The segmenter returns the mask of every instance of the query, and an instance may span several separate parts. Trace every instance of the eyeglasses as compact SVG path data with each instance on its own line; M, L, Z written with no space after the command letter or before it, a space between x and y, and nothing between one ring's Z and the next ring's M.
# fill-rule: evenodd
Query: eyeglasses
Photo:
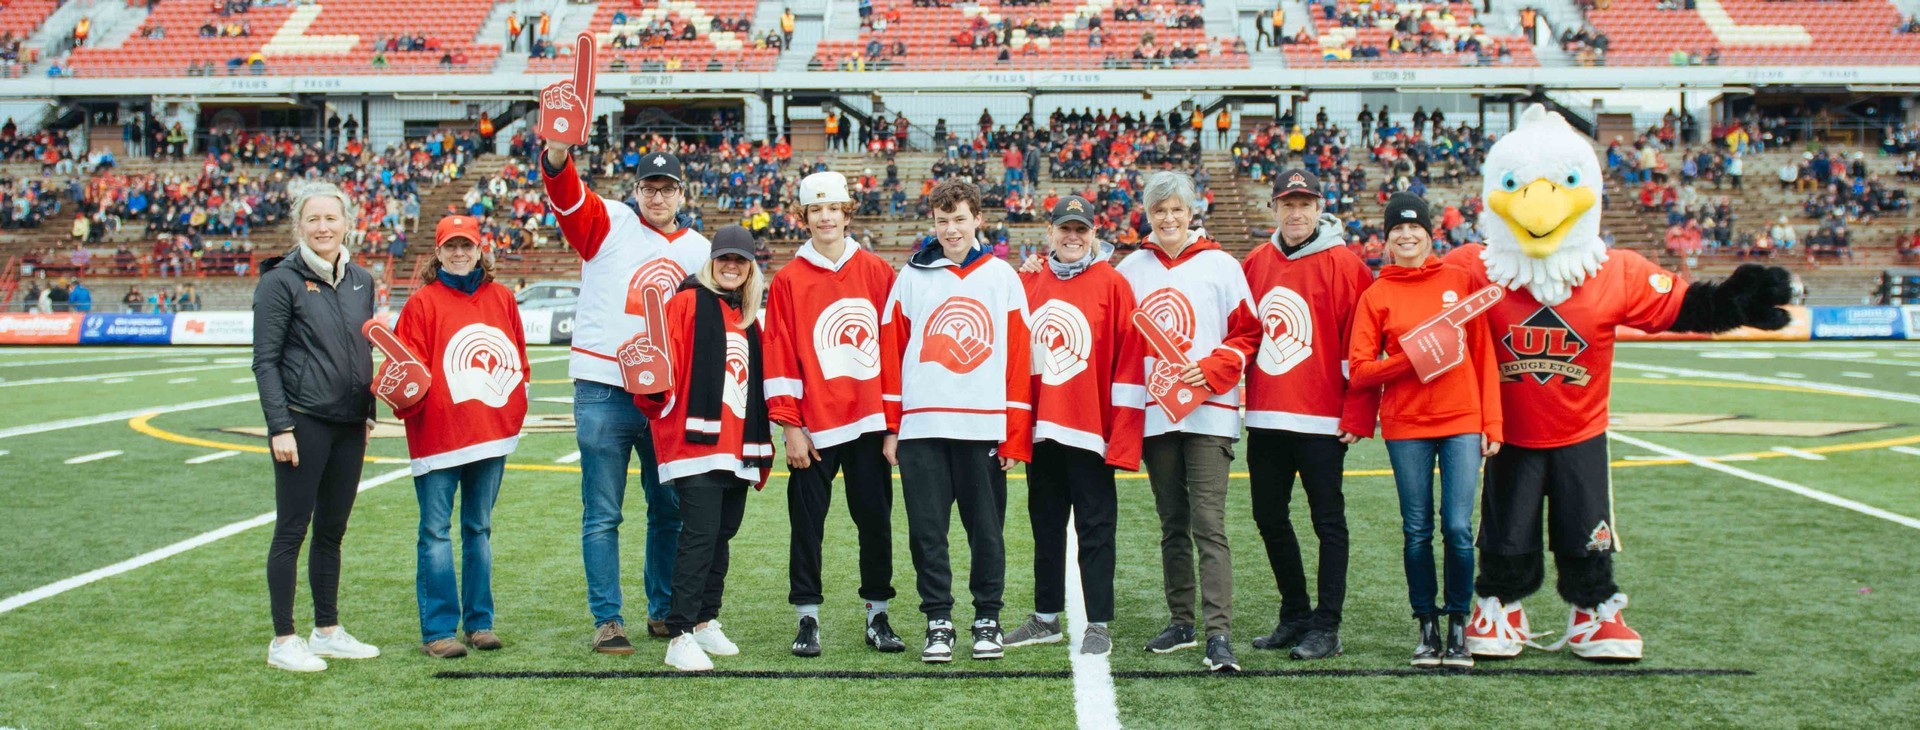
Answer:
M672 187L663 187L659 188L645 187L640 187L640 196L644 198L650 198L671 197L679 195L683 189L677 186Z

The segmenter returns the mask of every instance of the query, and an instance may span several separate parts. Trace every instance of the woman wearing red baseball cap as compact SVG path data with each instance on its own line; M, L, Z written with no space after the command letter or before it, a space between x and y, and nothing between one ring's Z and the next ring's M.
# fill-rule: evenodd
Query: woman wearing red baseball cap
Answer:
M525 339L513 291L495 280L491 249L483 244L477 220L454 214L437 223L435 251L422 276L426 282L406 301L394 333L432 376L425 397L393 413L405 423L419 510L416 586L422 634L421 652L437 658L464 657L468 646L481 651L503 646L495 631L491 589L491 512L502 481L506 457L515 450L527 407L528 364ZM450 519L456 492L460 499L462 549L461 584L457 589L450 535ZM455 637L464 627L466 646Z

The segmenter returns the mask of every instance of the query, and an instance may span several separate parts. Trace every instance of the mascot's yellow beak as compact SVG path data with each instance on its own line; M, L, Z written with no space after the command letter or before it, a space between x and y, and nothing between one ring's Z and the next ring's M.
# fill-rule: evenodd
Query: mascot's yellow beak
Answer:
M1488 206L1505 221L1518 241L1522 253L1535 259L1544 259L1557 251L1568 231L1596 202L1595 193L1588 187L1570 187L1539 178L1515 191L1496 190L1489 197Z

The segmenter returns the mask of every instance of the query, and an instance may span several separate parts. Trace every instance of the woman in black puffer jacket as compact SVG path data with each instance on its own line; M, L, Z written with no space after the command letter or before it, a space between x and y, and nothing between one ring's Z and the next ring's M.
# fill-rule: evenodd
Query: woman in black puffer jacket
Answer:
M277 522L268 557L267 574L275 636L268 653L269 665L292 671L319 671L327 668L323 658L371 658L379 655L378 648L359 642L339 626L336 604L340 567L340 545L358 488L374 414L371 348L360 327L374 315L375 289L371 273L352 262L343 241L355 217L349 198L331 183L303 184L292 207L297 245L291 253L265 261L254 297L254 373L271 441L276 487ZM292 614L298 556L311 522L313 535L308 567L315 627L307 642L296 636Z

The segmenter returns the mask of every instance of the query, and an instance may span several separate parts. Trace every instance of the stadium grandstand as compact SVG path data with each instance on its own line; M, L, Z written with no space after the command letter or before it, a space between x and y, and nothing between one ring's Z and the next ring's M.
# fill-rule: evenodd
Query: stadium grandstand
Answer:
M311 175L341 181L361 204L355 236L399 305L428 251L419 224L455 210L481 214L511 282L572 278L578 265L561 243L532 167L534 90L573 66L569 38L584 30L597 38L602 76L586 169L603 195L627 198L639 155L670 148L688 161L691 225L746 222L761 238L766 265L780 267L801 237L791 200L798 178L822 166L848 174L861 208L855 232L897 264L923 240L926 194L941 177L968 176L986 190L993 237L1009 258L1038 250L1050 201L1076 192L1097 202L1099 234L1126 250L1147 230L1136 202L1143 175L1162 168L1196 173L1204 196L1203 224L1238 254L1266 236L1265 185L1282 166L1315 169L1362 256L1377 263L1383 243L1372 221L1388 194L1408 189L1434 200L1444 245L1477 240L1478 158L1523 102L1544 101L1587 133L1607 164L1606 236L1692 275L1715 275L1756 257L1792 266L1812 301L1854 304L1871 297L1882 272L1913 264L1920 227L1911 210L1920 128L1910 64L1920 57L1920 2L1888 1L1633 0L1478 3L1206 0L992 0L734 0L205 2L15 0L1 5L0 249L7 309L19 312L63 278L82 277L126 308L153 308L191 281L209 306L243 307L259 260L286 246L285 182Z

